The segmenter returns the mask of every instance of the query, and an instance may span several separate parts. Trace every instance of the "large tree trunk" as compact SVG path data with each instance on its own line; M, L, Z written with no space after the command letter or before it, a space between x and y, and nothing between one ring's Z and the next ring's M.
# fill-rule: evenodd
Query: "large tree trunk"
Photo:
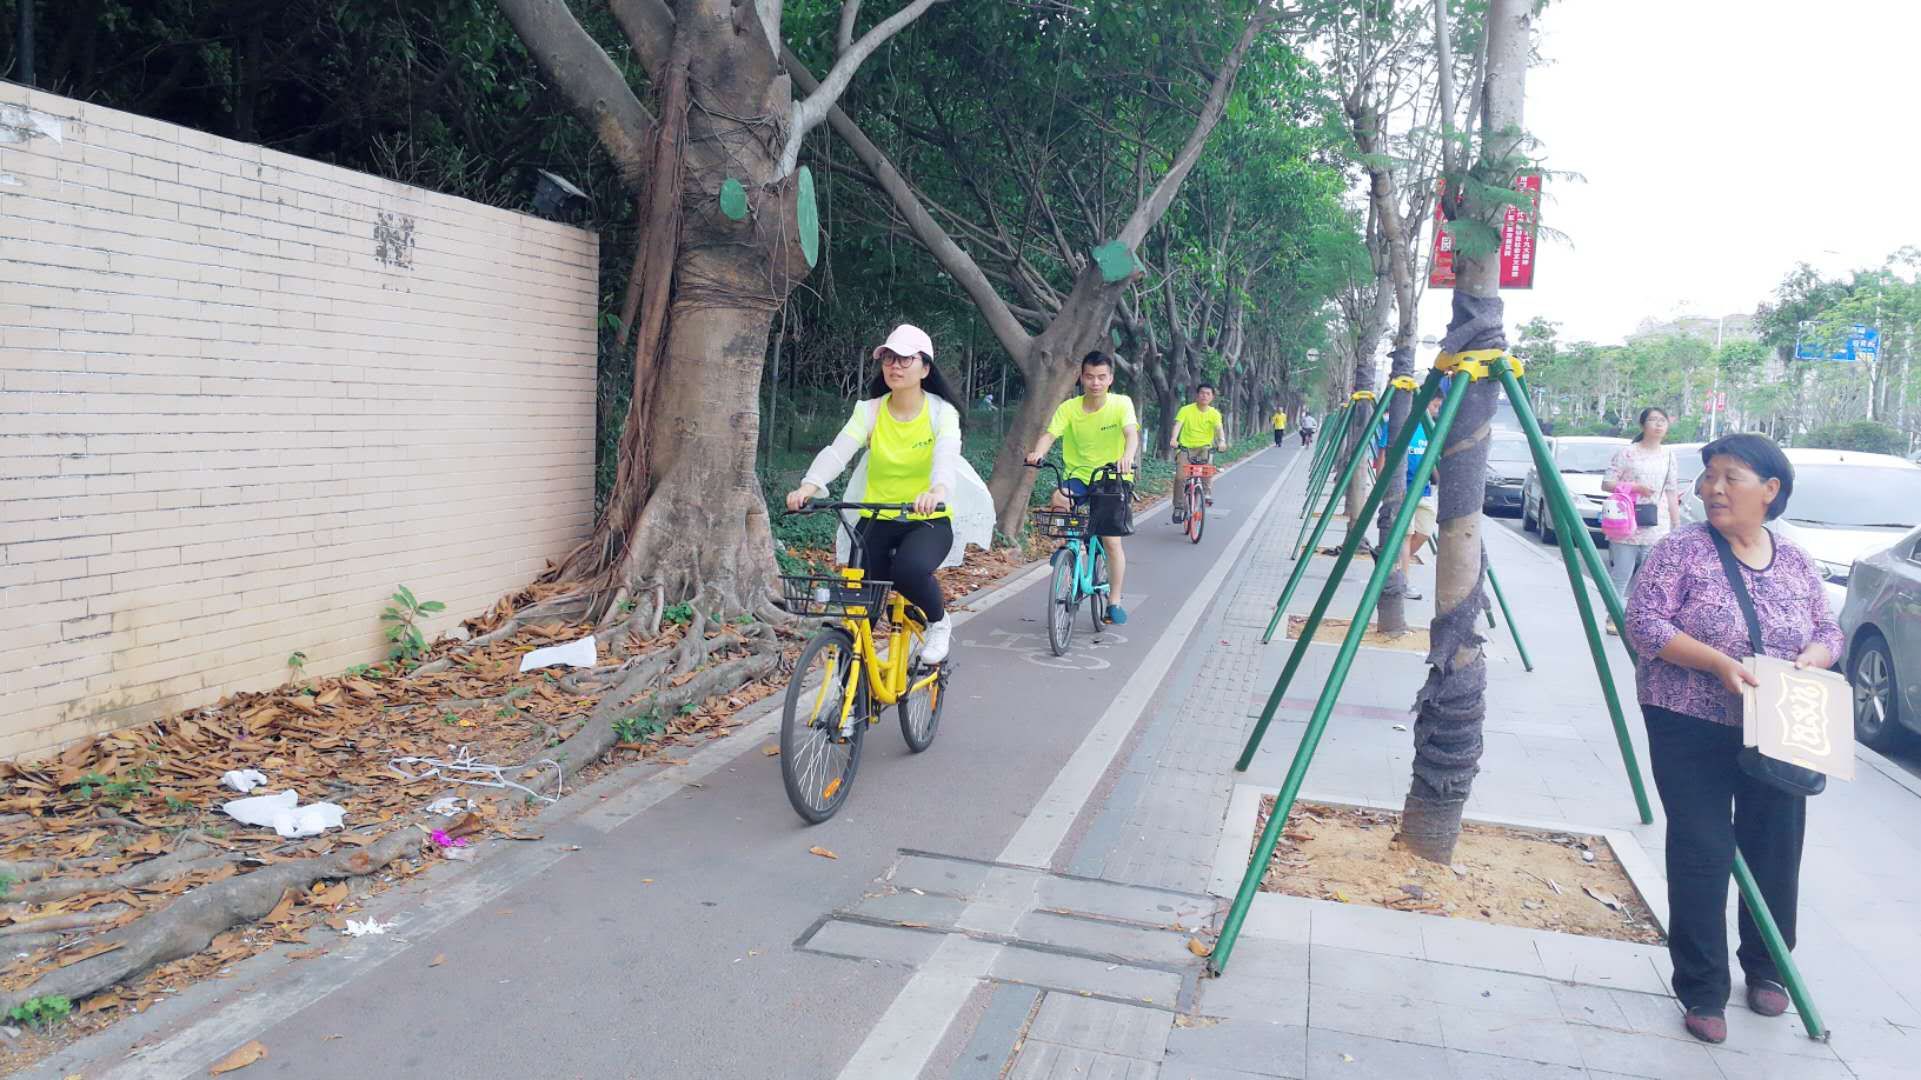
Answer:
M1372 302L1359 333L1354 360L1351 392L1374 389L1377 372L1376 352L1394 303L1389 273L1383 259L1381 269L1377 276ZM1361 511L1369 493L1367 468L1356 469L1346 494L1345 514L1349 528L1366 529L1366 522L1361 519ZM1354 402L1354 407L1361 410L1350 423L1343 444L1343 460L1360 449L1367 417L1372 411L1371 402Z
M778 168L779 141L736 118L788 115L792 92L753 10L722 0L680 0L676 19L658 5L633 4L616 12L655 77L660 117L656 123L633 101L621 101L619 75L563 7L540 0L503 0L503 8L548 75L591 123L644 199L634 272L643 280L624 309L635 358L631 401L619 441L617 482L589 537L548 575L551 579L577 582L596 595L595 618L618 596L658 584L670 602L702 597L717 610L762 612L775 594L771 534L754 469L758 436L758 391L772 318L789 291L808 274L795 227L796 182ZM716 195L729 175L743 182L752 212L738 223L720 212Z
M1482 586L1486 561L1481 535L1481 507L1491 418L1500 386L1484 379L1469 387L1442 448L1439 466L1439 559L1428 677L1417 697L1412 776L1403 811L1402 836L1411 851L1434 862L1450 863L1460 833L1461 817L1482 752L1487 670L1478 623L1489 604ZM1506 191L1520 165L1525 77L1530 48L1529 23L1534 0L1493 0L1487 16L1488 46L1477 179L1490 188ZM1460 259L1449 330L1440 345L1443 352L1506 347L1496 252ZM1497 229L1505 207L1469 205L1461 209Z

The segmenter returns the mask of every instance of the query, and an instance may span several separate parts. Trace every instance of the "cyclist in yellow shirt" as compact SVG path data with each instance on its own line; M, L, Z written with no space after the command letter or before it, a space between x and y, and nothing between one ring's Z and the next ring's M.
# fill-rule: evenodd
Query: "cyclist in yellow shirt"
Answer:
M1287 414L1281 406L1277 405L1271 419L1273 430L1274 446L1283 446L1287 422Z
M1139 452L1139 421L1130 397L1109 392L1114 378L1112 358L1097 350L1084 355L1079 376L1083 395L1061 403L1026 460L1033 465L1041 461L1057 438L1062 440L1065 479L1051 500L1056 509L1068 509L1073 501L1085 499L1095 469L1116 463L1124 478L1132 479ZM1101 545L1107 554L1110 589L1105 621L1124 624L1128 617L1121 600L1126 561L1120 537L1102 536Z
M801 485L786 496L787 508L798 511L809 499L822 494L863 446L869 452L863 492L848 492L852 501L914 504L912 513L863 511L859 526L864 550L863 568L871 580L892 580L895 589L922 612L927 623L921 660L929 665L943 661L950 651L952 621L944 609L942 591L933 571L946 560L955 540L952 508L942 508L954 491L961 466L961 432L956 395L933 364L931 338L917 327L902 324L873 352L881 368L840 435L813 460Z
M1215 398L1215 388L1209 383L1203 382L1198 385L1194 401L1182 407L1176 414L1170 447L1176 450L1177 467L1189 464L1208 464L1213 450L1226 450L1224 418L1212 405ZM1207 505L1213 505L1210 477L1202 480Z

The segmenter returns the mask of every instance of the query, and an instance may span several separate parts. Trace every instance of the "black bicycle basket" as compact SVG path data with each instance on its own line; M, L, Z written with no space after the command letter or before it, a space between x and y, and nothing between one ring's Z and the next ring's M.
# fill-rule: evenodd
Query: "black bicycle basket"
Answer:
M784 609L793 615L815 617L860 617L877 618L884 614L892 582L869 580L851 582L837 575L782 575Z
M1041 536L1061 540L1086 539L1090 535L1091 517L1085 508L1061 510L1043 508L1032 510L1030 516L1036 532Z

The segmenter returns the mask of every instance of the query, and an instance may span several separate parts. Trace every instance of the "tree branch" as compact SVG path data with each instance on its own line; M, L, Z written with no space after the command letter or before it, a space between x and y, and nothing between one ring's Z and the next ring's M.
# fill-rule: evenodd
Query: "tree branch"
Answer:
M1166 212L1185 177L1197 162L1208 138L1224 111L1228 93L1255 39L1275 17L1276 9L1263 0L1250 16L1241 36L1226 58L1214 81L1200 116L1186 143L1146 201L1137 206L1117 237L1130 251L1139 246L1149 230Z
M663 76L676 26L676 19L665 0L607 0L608 7L641 64L651 79L658 80Z
M854 34L862 0L844 0L840 13L836 41L837 45L836 52L837 57L846 54L854 43Z
M796 170L801 145L808 133L826 119L827 113L844 92L858 67L882 44L910 24L939 0L913 0L909 4L875 26L841 53L824 79L809 90L806 99L793 103L787 140L779 161L778 176L784 177ZM850 25L844 8L842 18L843 30Z
M828 123L868 169L911 226L917 238L971 298L1002 345L1017 360L1027 356L1033 340L972 258L934 221L904 177L843 110L830 106L827 111ZM812 95L819 85L800 59L789 49L783 49L782 60L798 87Z
M655 119L633 92L602 47L591 38L561 0L497 0L504 14L535 60L544 78L559 92L613 158L623 183L632 191L643 189Z

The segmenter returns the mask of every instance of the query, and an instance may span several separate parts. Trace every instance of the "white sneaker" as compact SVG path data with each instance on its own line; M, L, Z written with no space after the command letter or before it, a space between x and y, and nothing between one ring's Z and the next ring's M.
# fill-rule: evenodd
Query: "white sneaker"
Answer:
M942 619L929 625L925 631L920 659L921 663L929 665L937 664L945 660L950 650L952 627L951 615L944 615Z

